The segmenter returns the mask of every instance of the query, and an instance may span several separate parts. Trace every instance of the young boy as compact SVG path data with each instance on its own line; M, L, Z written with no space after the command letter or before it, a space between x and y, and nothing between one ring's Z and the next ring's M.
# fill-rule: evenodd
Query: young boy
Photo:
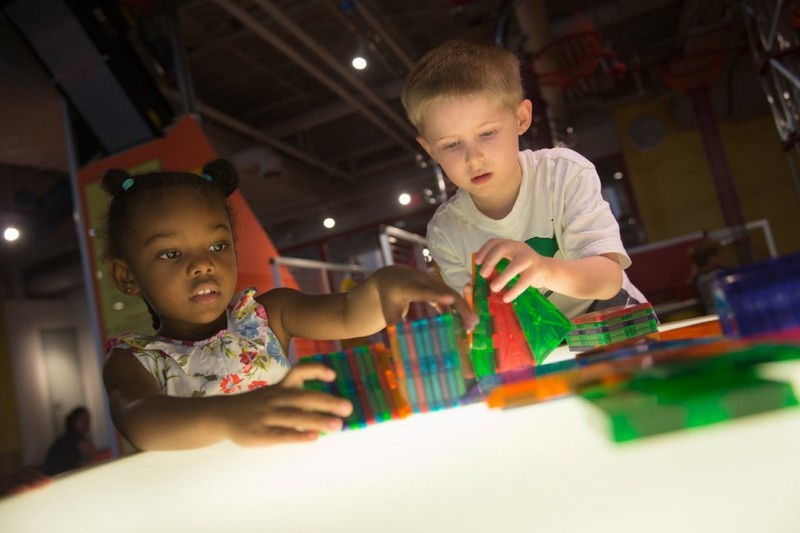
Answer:
M488 278L501 258L508 258L510 266L491 283L491 291L501 291L516 274L521 280L502 297L509 303L528 287L537 287L568 317L603 308L646 301L641 292L633 286L623 271L631 262L621 242L618 224L600 193L600 180L591 162L570 149L561 148L519 151L519 136L529 128L532 117L531 101L523 98L519 60L511 53L485 41L450 41L427 53L412 70L405 83L401 97L408 116L419 133L418 142L459 189L455 195L438 208L428 226L427 238L431 254L445 282L456 290L471 290L472 255L475 251L480 275Z

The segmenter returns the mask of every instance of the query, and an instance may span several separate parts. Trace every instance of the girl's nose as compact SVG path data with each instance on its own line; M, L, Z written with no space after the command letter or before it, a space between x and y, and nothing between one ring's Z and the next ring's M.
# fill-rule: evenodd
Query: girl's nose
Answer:
M208 255L204 254L196 255L189 265L189 270L192 275L200 275L210 273L214 271L214 262Z

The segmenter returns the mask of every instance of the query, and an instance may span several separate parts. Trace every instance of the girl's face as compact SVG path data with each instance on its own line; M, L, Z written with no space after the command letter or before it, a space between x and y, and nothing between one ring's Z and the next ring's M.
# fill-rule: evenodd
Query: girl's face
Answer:
M130 294L139 294L149 303L161 321L160 335L181 340L200 340L210 337L225 325L225 309L232 299L237 281L237 264L231 224L224 205L218 200L189 187L176 190L155 200L144 203L131 229L130 240L125 247L128 261L112 260L111 273L118 287Z

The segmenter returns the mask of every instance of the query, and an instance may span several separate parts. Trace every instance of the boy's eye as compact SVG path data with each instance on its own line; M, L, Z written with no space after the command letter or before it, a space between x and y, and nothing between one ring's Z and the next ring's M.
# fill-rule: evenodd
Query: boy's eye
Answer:
M455 141L454 142L448 143L444 145L443 144L443 149L448 150L456 148L459 144L459 142Z
M224 250L228 247L228 243L224 242L220 242L214 244L210 246L210 250L216 252L220 252Z
M497 131L498 130L490 130L480 134L481 137L485 138L493 136Z
M168 250L162 252L158 254L158 258L167 260L171 259L175 259L179 257L179 252L175 250Z

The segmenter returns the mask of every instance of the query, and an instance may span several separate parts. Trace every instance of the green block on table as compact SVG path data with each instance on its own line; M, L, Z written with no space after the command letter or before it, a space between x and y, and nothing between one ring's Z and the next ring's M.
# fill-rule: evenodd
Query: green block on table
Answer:
M473 281L473 309L479 320L472 333L472 342L470 354L476 378L479 379L496 373L496 368L492 335L492 320L489 312L488 301L489 289L487 280L479 275L475 275Z
M798 400L790 383L763 379L756 375L755 370L731 367L681 373L665 377L646 372L616 390L607 390L602 387L586 390L581 394L599 411L612 441L621 442L682 429L708 425L735 418L797 405Z

